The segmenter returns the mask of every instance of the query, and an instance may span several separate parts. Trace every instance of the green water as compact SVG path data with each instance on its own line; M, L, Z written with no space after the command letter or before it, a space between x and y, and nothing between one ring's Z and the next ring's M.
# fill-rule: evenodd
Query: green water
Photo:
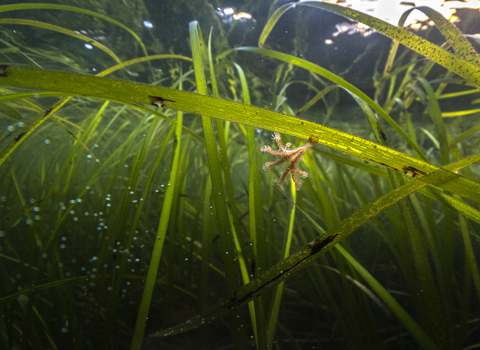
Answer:
M403 43L391 58L391 29L362 32L336 32L346 18L320 8L278 1L239 1L229 4L218 1L70 1L55 4L15 2L0 6L0 349L472 349L479 346L480 276L478 268L480 233L479 139L478 134L480 66L478 36L466 36L480 32L478 10L458 10L458 30L444 21L414 33L440 47L448 36L448 46L414 53L416 39L403 32L394 33ZM88 79L74 74L107 76L101 80ZM106 72L124 61L128 65ZM233 16L226 7L235 6Z

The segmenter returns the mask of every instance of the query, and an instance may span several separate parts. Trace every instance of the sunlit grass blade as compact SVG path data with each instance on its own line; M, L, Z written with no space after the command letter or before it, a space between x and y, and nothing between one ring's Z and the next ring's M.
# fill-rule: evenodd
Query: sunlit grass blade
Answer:
M403 27L403 24L406 19L413 10L420 11L429 17L435 24L435 25L445 37L455 51L455 53L466 61L470 62L480 68L480 57L470 43L455 25L454 23L450 21L442 14L426 6L418 6L416 7L405 11L400 20Z
M136 103L150 104L157 98L163 99L166 108L177 109L193 113L199 113L222 119L241 123L298 137L304 139L310 139L367 161L391 168L402 173L413 174L423 181L429 181L429 177L420 175L426 174L436 171L445 172L448 167L441 169L431 164L394 150L350 134L297 118L247 105L188 92L124 81L68 73L64 73L11 66L3 68L7 76L0 77L0 83L6 85L27 87L70 92L91 96L95 91L95 96L107 99L121 100ZM480 185L476 182L453 173L445 177L453 176L451 182L441 182L441 188L474 200L480 203ZM2 152L0 162L6 158ZM32 75L36 80L31 80Z
M284 61L298 66L320 75L328 79L337 84L364 101L383 118L405 139L414 150L416 152L417 156L426 161L427 160L423 153L419 148L408 136L396 122L377 104L373 100L360 90L340 77L325 69L308 61L299 58L295 56L285 54L277 51L262 49L251 47L240 47L235 50L242 50L257 53Z
M465 110L450 112L445 112L441 113L441 116L445 118L451 117L455 117L464 116L475 114L480 112L480 109L473 109L471 110Z
M480 76L479 59L477 55L471 63L464 59L443 49L412 33L374 17L347 7L316 1L304 1L294 5L299 6L305 6L321 8L349 18L349 19L363 23L424 56L475 84L476 86L480 86ZM265 29L262 35L262 40L265 41L273 26L267 22L265 28L268 28L268 33ZM282 14L293 5L288 4L276 11ZM278 21L278 17L274 17L274 22Z

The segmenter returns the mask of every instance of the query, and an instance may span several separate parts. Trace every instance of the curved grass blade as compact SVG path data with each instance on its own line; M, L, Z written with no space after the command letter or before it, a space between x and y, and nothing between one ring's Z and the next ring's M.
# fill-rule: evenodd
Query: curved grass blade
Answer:
M27 3L25 4L20 4L8 5L0 6L0 13L3 12L32 9L53 9L67 11L71 11L84 14L90 15L105 20L118 26L130 33L141 46L145 56L149 56L145 46L139 36L128 27L121 23L107 16L100 14L96 12L72 6L65 5L49 4L41 4Z
M97 75L102 77L107 75L113 73L113 72L131 65L143 62L148 62L152 60L161 59L180 59L192 62L191 58L182 55L168 54L162 54L158 55L153 55L145 57L138 58L127 61L122 62L103 71Z
M53 114L49 114L48 116L40 116L29 124L24 130L24 134L22 134L20 138L18 137L5 148L0 154L0 166L5 160L28 135ZM187 57L179 55L155 55L147 57L135 59L118 64L97 74L98 77L103 77L115 71L130 65L154 59L175 58L183 59L191 61L191 59ZM0 101L4 101L30 97L36 94L42 96L64 96L64 93L50 92L36 92L34 93L23 93L0 96ZM59 107L55 111L59 109L69 101L72 96L81 96L74 94L70 94L70 96L65 98ZM173 120L163 115L156 112L152 112L158 116L167 120L173 123ZM195 137L200 140L199 136L192 132L186 127L185 131L189 132ZM135 108L146 109L144 106L132 106ZM151 104L157 106L154 100Z
M297 4L288 4L283 6L282 6L276 10L274 14L270 17L263 30L259 38L258 47L263 47L265 42L268 37L268 36L275 25L282 15L288 10L293 7Z
M26 25L41 28L58 32L67 35L71 36L84 41L98 48L103 51L115 60L119 64L123 63L115 54L115 53L105 46L97 41L84 35L77 33L74 31L63 28L59 26L54 25L38 21L31 20L17 19L0 19L0 24L9 24Z
M440 13L431 8L424 6L418 6L404 12L399 22L403 24L410 13L415 10L423 12L426 15L434 22L436 26L444 36L457 54L465 60L474 64L478 67L480 67L480 57L468 40L460 31L456 25L448 20Z
M239 47L234 50L243 50L261 54L284 61L285 62L293 64L318 74L332 81L357 96L368 104L372 108L394 128L409 144L414 150L419 157L426 161L427 159L419 148L409 137L403 130L383 109L364 93L360 90L335 74L323 68L308 61L276 51L251 47ZM228 54L228 50L225 54Z
M12 86L49 90L62 91L67 94L72 93L85 96L144 104L162 103L166 108L176 109L192 113L200 114L253 126L313 141L378 165L391 168L401 173L412 175L424 182L432 181L425 175L438 170L447 178L451 178L451 182L444 182L437 186L480 203L480 184L474 181L457 174L451 173L451 177L447 177L449 167L441 168L408 155L350 134L297 118L260 108L203 95L161 87L131 82L70 73L41 70L14 66L0 66L0 72L4 72L0 79L0 84ZM7 157L3 150L0 154L0 165Z
M365 24L388 37L432 60L438 64L450 70L473 83L478 87L480 86L480 61L477 56L471 63L443 49L420 37L401 28L397 27L377 18L355 10L341 6L317 1L303 1L295 5L297 6L304 5L324 9ZM269 32L264 31L261 36L268 36ZM268 22L265 28L273 29ZM283 6L290 8L293 6L288 4ZM276 11L284 11L283 7Z

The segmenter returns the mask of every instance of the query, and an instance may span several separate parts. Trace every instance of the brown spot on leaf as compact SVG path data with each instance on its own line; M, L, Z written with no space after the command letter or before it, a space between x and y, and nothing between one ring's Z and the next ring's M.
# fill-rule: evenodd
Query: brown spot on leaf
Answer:
M176 102L173 100L165 99L161 97L155 96L148 96L151 101L150 104L154 106L161 107L168 107L169 103L165 104L165 102Z
M426 173L413 167L409 166L404 166L402 169L406 175L408 175L412 177L414 177L420 174L421 175L426 175Z
M0 76L3 77L7 77L6 68L9 66L7 65L0 65Z

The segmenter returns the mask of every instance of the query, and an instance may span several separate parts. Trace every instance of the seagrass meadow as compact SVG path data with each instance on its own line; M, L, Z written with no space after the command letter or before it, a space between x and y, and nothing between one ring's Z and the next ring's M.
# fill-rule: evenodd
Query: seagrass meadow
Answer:
M354 9L318 1L237 1L237 18L216 7L226 4L219 1L67 1L48 3L14 1L0 6L0 349L438 349L480 349L480 166L480 55L480 13L475 10L460 12L458 26L429 7L417 7L431 22L428 27L416 32L404 25L413 11L406 11L395 25ZM355 32L332 35L336 23L361 23L369 27L369 37Z

